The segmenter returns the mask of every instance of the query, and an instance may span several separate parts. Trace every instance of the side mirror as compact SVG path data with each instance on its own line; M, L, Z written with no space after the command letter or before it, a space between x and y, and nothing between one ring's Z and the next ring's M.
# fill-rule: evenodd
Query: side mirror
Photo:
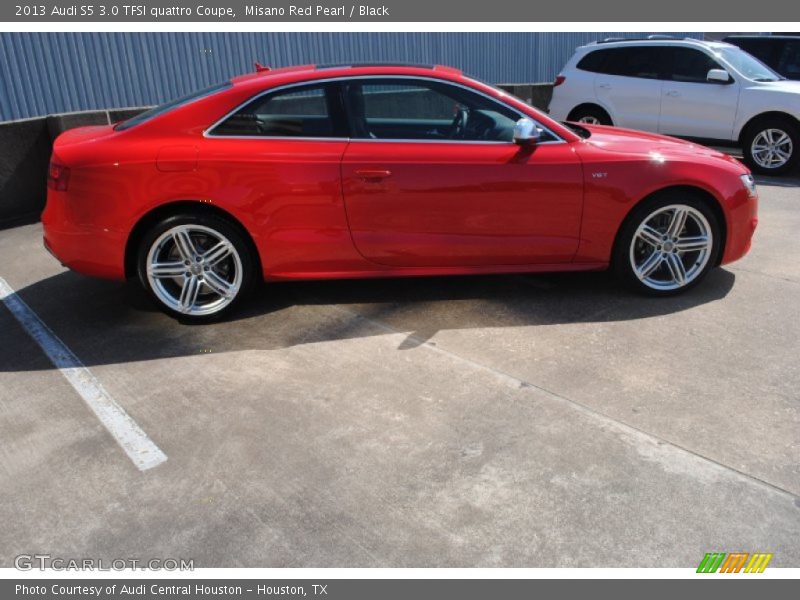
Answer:
M726 70L722 69L710 69L707 74L707 81L717 83L730 83L730 75Z
M537 143L541 137L542 132L531 119L525 118L521 118L515 124L513 132L513 142L521 146L532 145Z

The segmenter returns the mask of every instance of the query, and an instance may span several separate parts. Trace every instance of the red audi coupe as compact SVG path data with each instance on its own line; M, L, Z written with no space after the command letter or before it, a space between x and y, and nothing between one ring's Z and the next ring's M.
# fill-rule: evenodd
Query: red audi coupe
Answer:
M559 123L505 92L441 66L364 64L265 68L155 108L116 125L85 127L64 132L55 142L48 178L48 201L43 217L45 246L67 267L86 274L120 280L136 276L163 311L190 320L210 320L230 311L260 278L276 280L598 270L610 267L631 287L653 295L671 295L697 284L712 267L739 259L748 251L757 221L757 194L752 176L741 163L717 151L671 138L610 127Z

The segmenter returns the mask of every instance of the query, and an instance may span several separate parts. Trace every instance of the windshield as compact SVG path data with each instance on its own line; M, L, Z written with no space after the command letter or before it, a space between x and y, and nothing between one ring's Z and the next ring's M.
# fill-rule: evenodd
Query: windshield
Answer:
M117 124L114 129L118 131L125 130L168 112L173 109L196 100L213 94L232 86L231 82L225 82L187 95L155 107L143 112L136 116Z
M722 58L731 65L734 69L747 78L758 82L775 81L783 79L780 75L773 71L767 66L751 55L738 48L723 48L717 51L717 55Z

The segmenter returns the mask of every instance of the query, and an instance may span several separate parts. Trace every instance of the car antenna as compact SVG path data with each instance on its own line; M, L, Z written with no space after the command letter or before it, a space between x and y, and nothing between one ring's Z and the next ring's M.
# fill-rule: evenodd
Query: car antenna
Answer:
M272 71L271 67L267 66L266 66L257 61L255 61L254 65L257 73L266 72Z

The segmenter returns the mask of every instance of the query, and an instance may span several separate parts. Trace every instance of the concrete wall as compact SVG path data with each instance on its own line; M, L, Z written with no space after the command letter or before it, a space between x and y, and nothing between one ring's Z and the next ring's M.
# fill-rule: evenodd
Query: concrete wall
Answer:
M113 123L138 114L144 108L131 108L71 113L0 123L0 229L39 220L46 198L46 177L53 141L62 131L81 126ZM552 94L552 84L509 84L498 86L540 109L546 109Z
M58 135L69 129L82 126L113 123L130 117L141 112L142 108L78 112L0 123L0 229L38 220L45 205L47 171L53 142Z

